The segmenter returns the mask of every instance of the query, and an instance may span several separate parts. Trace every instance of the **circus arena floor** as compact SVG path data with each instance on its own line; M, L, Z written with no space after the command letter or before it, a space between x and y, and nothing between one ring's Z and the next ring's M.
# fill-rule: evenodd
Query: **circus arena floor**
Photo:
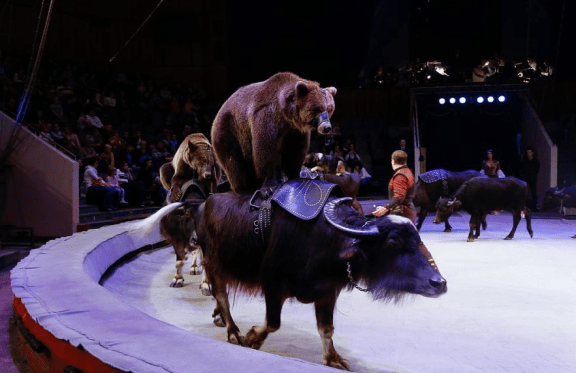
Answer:
M511 228L513 217L508 213L487 216L488 227L475 242L467 242L469 214L463 214L451 217L452 233L443 233L444 225L433 225L429 216L423 226L421 236L434 257L448 283L448 292L437 299L411 296L396 304L373 301L368 295L357 290L343 292L336 305L334 342L336 350L349 361L352 370L358 372L459 372L525 372L548 372L563 373L576 372L576 270L576 239L571 238L576 232L576 220L562 219L560 214L553 218L533 218L534 237L530 238L523 219L513 240L503 240ZM140 253L129 260L118 263L101 284L124 302L157 319L190 332L225 342L226 330L213 325L211 315L215 303L213 299L202 295L198 288L200 276L185 275L185 287L172 289L168 286L173 276L175 256L171 246ZM282 328L268 337L261 350L270 353L321 364L322 349L316 326L313 306L292 301L285 304L282 315ZM234 294L232 298L232 315L243 333L264 321L264 303L262 298ZM213 350L207 351L216 363L227 358ZM194 361L189 361L190 371L194 371Z

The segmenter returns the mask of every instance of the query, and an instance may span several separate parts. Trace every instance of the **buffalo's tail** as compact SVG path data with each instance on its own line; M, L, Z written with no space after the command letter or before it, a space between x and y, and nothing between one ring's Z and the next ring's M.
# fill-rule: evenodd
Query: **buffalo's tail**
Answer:
M128 230L133 233L141 237L148 235L154 228L159 225L161 219L179 207L184 203L178 202L176 203L172 203L162 208L158 211L152 215L142 220L135 222L130 225Z

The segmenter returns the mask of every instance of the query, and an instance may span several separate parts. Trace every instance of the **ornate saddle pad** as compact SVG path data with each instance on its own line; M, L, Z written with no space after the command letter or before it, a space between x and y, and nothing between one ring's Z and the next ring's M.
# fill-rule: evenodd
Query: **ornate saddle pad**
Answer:
M319 180L311 179L297 179L291 180L284 183L277 188L271 198L278 205L295 216L304 220L310 220L316 217L323 208L328 198L337 186L336 190L341 193L340 188L335 184Z
M446 180L451 174L452 173L443 169L435 169L437 170L432 170L422 174L419 177L423 182L428 184L442 180Z

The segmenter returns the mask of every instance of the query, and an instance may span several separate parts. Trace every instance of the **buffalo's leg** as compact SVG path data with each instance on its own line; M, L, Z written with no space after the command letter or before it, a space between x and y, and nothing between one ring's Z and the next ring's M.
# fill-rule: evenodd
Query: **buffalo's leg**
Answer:
M420 211L418 215L417 230L420 231L422 225L425 219L428 212L428 210L421 207Z
M513 216L513 225L512 229L508 235L508 236L505 237L505 240L509 240L513 238L518 225L521 219L521 210L519 209L515 209L512 214Z
M525 207L523 211L524 211L524 213L526 221L527 229L529 233L531 238L533 237L533 232L531 224L531 211L530 209Z
M228 342L235 344L242 345L244 344L244 337L240 333L239 329L233 320L230 311L229 299L225 281L220 279L216 276L210 276L210 280L212 284L213 293L217 303L217 308L221 318L227 328Z
M476 220L474 215L471 215L469 222L469 226L470 230L469 231L469 235L467 241L469 242L473 242L475 238L474 235L475 228L476 226L475 224Z
M475 218L474 225L475 223L475 233L474 237L475 239L479 237L480 235L480 228L482 221L482 215L476 215Z
M349 363L337 353L334 347L332 338L334 333L333 316L337 295L338 294L332 294L315 302L315 307L317 323L317 327L321 338L323 350L323 361L325 365L339 369L350 370Z
M482 223L481 221L482 229L485 230L486 230L487 226L486 218L487 214L483 214L482 217Z
M199 288L204 296L211 296L210 284L207 277L206 272L203 267L200 271L201 264L203 260L203 253L200 247L196 245L193 245L194 252L193 253L194 255L192 267L189 274L202 274L200 283ZM200 262L200 265L196 264ZM196 273L191 273L194 271Z
M446 219L445 224L445 228L444 232L451 232L452 230L452 228L448 221L448 219Z
M260 348L269 334L279 329L281 324L281 311L285 298L282 298L278 291L274 291L265 294L266 308L266 320L265 325L259 326L253 326L246 335L245 340L245 346L256 349L260 349ZM275 295L270 295L271 293Z
M169 287L174 287L178 288L183 286L183 282L184 280L182 274L182 268L187 258L186 248L180 247L178 245L174 245L174 248L176 256L176 272L172 281Z

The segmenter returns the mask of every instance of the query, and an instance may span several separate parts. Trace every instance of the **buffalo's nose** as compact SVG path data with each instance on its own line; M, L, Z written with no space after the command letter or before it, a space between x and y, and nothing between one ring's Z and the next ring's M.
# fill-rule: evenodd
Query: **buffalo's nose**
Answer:
M440 275L438 274L434 276L429 280L430 285L437 290L437 291L442 293L446 291L447 287L447 281Z
M434 224L438 224L441 222L437 219L434 219L433 222Z

